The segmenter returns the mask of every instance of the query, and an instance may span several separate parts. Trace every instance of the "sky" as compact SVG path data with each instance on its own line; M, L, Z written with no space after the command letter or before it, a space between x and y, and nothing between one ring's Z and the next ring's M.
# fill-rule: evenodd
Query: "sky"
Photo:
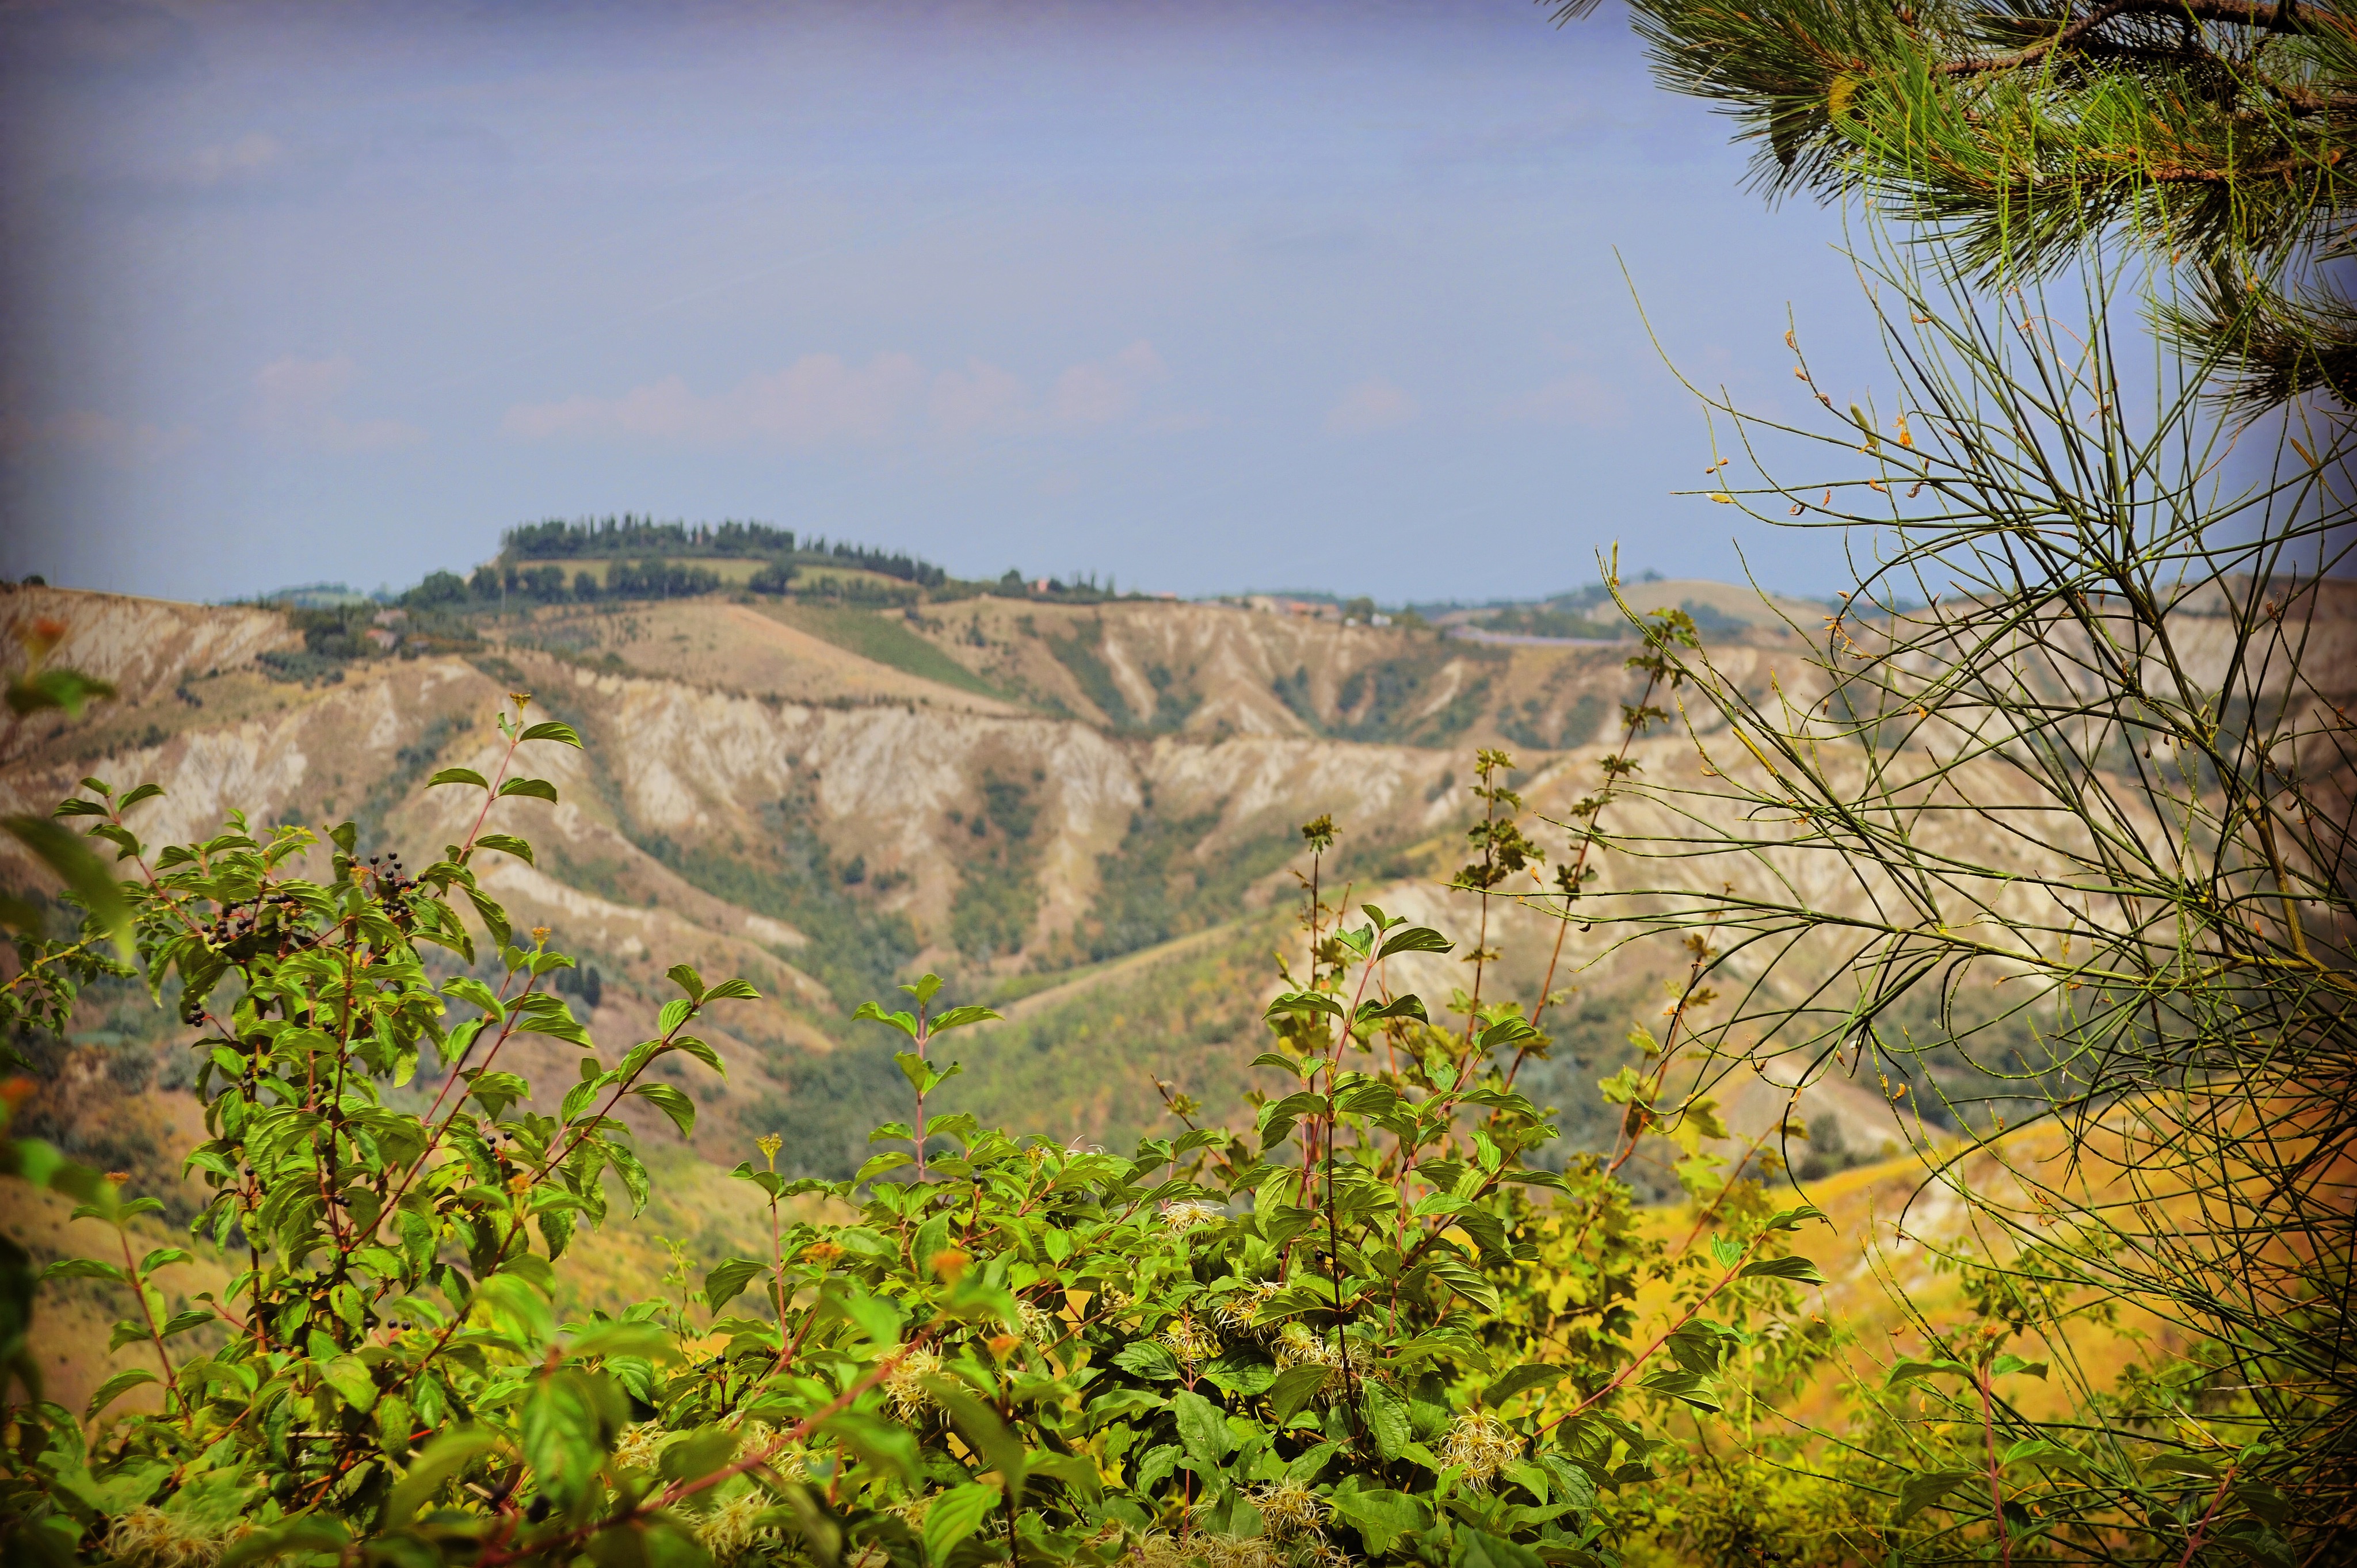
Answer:
M1616 542L1623 566L1821 594L1844 584L1837 536L1761 530L1697 495L1711 447L1685 375L1768 411L1799 412L1782 336L1792 309L1823 364L1867 387L1874 333L1833 210L1760 199L1723 119L1657 88L1618 7L1560 29L1529 0L847 4L0 1L0 574L145 595L217 600L320 579L394 587L486 559L518 521L629 511L697 521L740 518L915 553L964 575L1093 574L1148 592L1309 587L1402 601L1528 596L1583 585Z

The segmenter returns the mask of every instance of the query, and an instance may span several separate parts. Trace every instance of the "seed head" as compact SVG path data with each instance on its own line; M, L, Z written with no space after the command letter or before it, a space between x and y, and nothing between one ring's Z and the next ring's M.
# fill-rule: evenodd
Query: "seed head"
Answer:
M905 1352L884 1383L888 1402L896 1416L905 1422L917 1422L938 1404L924 1380L940 1374L942 1362L937 1354L914 1348Z
M695 1532L698 1543L720 1564L731 1563L776 1539L776 1530L757 1522L769 1505L759 1491L745 1490L727 1498L709 1513L698 1526Z
M1161 1211L1164 1222L1172 1231L1183 1231L1224 1217L1224 1211L1220 1206L1201 1200L1181 1200L1167 1204Z
M1444 1465L1462 1470L1469 1487L1487 1491L1506 1466L1521 1458L1523 1440L1496 1418L1470 1412L1458 1418L1446 1438L1440 1454Z
M1251 1498L1262 1515L1267 1532L1280 1540L1322 1538L1322 1528L1328 1513L1326 1499L1307 1487L1292 1482L1269 1483L1254 1488Z
M1207 1326L1182 1313L1168 1324L1157 1339L1190 1372L1220 1354L1222 1348L1215 1335Z

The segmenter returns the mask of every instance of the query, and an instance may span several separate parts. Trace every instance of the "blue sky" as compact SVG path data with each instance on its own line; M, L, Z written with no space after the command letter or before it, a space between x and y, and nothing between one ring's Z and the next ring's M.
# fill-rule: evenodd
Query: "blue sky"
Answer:
M918 552L965 575L1090 572L1180 594L1293 585L1399 599L1538 594L1593 579L1595 551L1619 541L1627 567L1727 577L1738 572L1730 510L1689 496L1709 457L1700 418L1646 338L1621 263L1679 367L1770 409L1799 403L1781 340L1790 301L1825 365L1870 365L1870 325L1830 211L1749 194L1723 120L1656 89L1617 8L1562 30L1526 0L1171 5L242 4L81 0L0 8L0 573L141 593L213 599L317 578L371 587L482 560L514 521L590 512L751 519ZM1770 585L1820 593L1842 582L1832 536L1752 536L1745 544Z

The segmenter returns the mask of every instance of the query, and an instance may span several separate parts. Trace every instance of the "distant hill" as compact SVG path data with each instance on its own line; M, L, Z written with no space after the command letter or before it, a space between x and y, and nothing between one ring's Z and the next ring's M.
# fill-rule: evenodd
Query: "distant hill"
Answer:
M949 976L951 998L997 1004L1009 1017L957 1037L966 1069L937 1101L1023 1130L1118 1147L1168 1123L1158 1082L1196 1097L1215 1122L1248 1118L1247 1093L1280 1087L1254 1067L1277 950L1298 957L1299 823L1330 811L1343 836L1322 871L1329 896L1372 901L1469 940L1476 906L1444 886L1463 857L1473 747L1511 750L1534 837L1559 857L1571 803L1591 789L1635 689L1623 648L1567 641L1468 642L1458 634L1504 627L1497 606L1412 628L1264 608L921 584L832 563L770 594L748 586L760 557L708 555L706 570L744 574L683 597L483 598L304 607L205 607L29 586L0 590L0 634L46 617L69 625L58 658L113 681L121 694L77 725L36 718L0 739L0 811L46 811L88 776L164 786L138 825L152 843L206 835L235 807L263 822L357 822L364 853L423 854L465 832L456 792L424 788L438 768L493 766L492 711L512 691L581 730L588 749L543 764L562 800L510 803L537 863L498 857L484 875L515 916L581 960L572 995L608 1046L651 1029L668 963L749 977L765 996L711 1036L731 1072L683 1083L702 1102L694 1153L725 1169L777 1131L789 1169L847 1174L907 1094L883 1031L849 1013L922 967ZM39 1046L40 1081L16 1124L191 1211L169 1154L197 1122L183 1029L139 985L93 987L65 1041ZM1637 1055L1683 952L1612 949L1605 929L1569 931L1546 1025L1556 1044L1517 1085L1558 1109L1554 1158L1609 1144L1618 1113L1594 1085ZM1730 679L1804 707L1821 694L1799 650L1823 607L1699 581L1631 585L1633 606L1687 605ZM656 1234L688 1240L706 1260L744 1247L752 1212L716 1179L693 1202L618 1229L585 1263L584 1301L658 1255ZM1830 1078L1800 1091L1813 1176L1881 1158L1895 1126L1876 1087ZM1505 953L1484 994L1536 1003L1556 922L1501 901L1488 930ZM1792 1092L1727 1059L1704 1066L1739 1139L1779 1124ZM1696 785L1713 736L1701 717L1636 745L1645 779ZM2356 681L2357 585L2332 585L2309 669ZM1458 958L1402 955L1393 981L1439 1004L1466 978ZM1612 820L1638 844L1677 823L1633 799ZM570 1081L563 1047L516 1047L544 1086ZM9 1221L45 1257L65 1219L46 1209ZM1767 844L1749 875L1805 875L1772 847L1784 824L1752 822ZM1625 1167L1658 1198L1678 1191L1667 1155ZM1652 872L1619 854L1603 864L1600 899ZM64 1380L83 1389L103 1372L95 1342ZM0 886L44 886L9 846ZM1529 609L1588 617L1595 599L1568 595ZM879 608L856 602L857 583L907 595ZM631 563L627 553L577 559L568 569ZM1835 906L1858 891L1824 886L1811 895Z
M726 581L688 597L215 608L36 587L0 591L0 628L53 616L70 627L58 657L113 680L122 694L80 725L28 721L0 754L0 811L45 811L87 776L165 787L143 829L152 840L204 835L234 806L269 821L357 822L366 849L421 851L462 832L449 793L424 788L438 768L487 765L493 708L512 690L582 731L589 749L553 766L562 803L515 802L513 826L538 846L536 865L502 860L488 872L501 897L596 972L599 1031L637 1027L673 961L749 975L768 997L723 1045L734 1074L699 1124L699 1147L731 1165L758 1132L782 1131L799 1169L848 1170L871 1120L902 1093L881 1038L849 1012L922 966L948 975L954 996L1012 1005L1011 1022L974 1031L950 1100L1058 1135L1116 1144L1160 1123L1157 1078L1179 1084L1218 1118L1243 1113L1274 950L1289 942L1302 822L1330 811L1343 830L1326 882L1465 935L1475 907L1442 887L1461 857L1474 747L1512 751L1539 842L1561 854L1569 804L1592 789L1635 687L1623 648L1569 642L1469 643L1480 615L1418 629L1214 604L936 589L846 566L771 595ZM1640 949L1612 954L1598 932L1572 937L1564 972L1577 993L1549 1016L1561 1043L1530 1085L1562 1109L1566 1150L1603 1140L1610 1122L1592 1084L1631 1053L1630 1028L1659 1013L1654 983L1682 960ZM1710 654L1735 681L1806 704L1815 675L1795 654L1821 607L1697 581L1632 584L1630 601L1708 607ZM135 988L95 997L74 1047L104 1081L169 1098L178 1047L171 1016ZM1535 1002L1554 921L1501 906L1491 932L1510 955L1486 993ZM59 1124L113 1169L155 1160L131 1095L90 1101L105 1114ZM1650 779L1698 781L1708 731L1658 730L1635 749ZM1462 978L1454 961L1421 961L1415 983L1438 1001ZM1621 833L1671 831L1671 820L1634 802L1615 819ZM915 596L882 608L856 604L847 583L888 584ZM1598 895L1647 868L1615 857ZM29 865L8 859L0 883L39 886Z

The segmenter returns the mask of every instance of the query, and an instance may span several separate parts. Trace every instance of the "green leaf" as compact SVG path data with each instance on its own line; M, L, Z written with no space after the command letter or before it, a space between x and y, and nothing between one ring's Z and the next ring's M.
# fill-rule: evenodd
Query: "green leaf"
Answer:
M1494 1313L1499 1309L1500 1300L1495 1287L1462 1260L1452 1255L1441 1254L1434 1258L1429 1265L1436 1275L1461 1296L1482 1311Z
M721 983L704 993L702 1000L707 1002L728 999L759 1000L759 991L748 982L741 978L731 978Z
M347 1354L339 1356L320 1365L320 1376L357 1410L364 1413L373 1408L380 1392L366 1365L357 1356Z
M145 1384L159 1381L156 1373L146 1369L135 1367L116 1373L104 1380L93 1392L85 1412L85 1419L93 1418L115 1400L132 1389Z
M1360 1027L1379 1021L1398 1018L1407 1018L1428 1022L1428 1014L1419 995L1410 992L1381 1004L1371 1002L1361 1004L1356 1020Z
M409 1523L447 1482L461 1473L471 1461L499 1446L499 1439L490 1432L468 1428L447 1433L430 1441L393 1489L386 1505L385 1524L395 1529Z
M1295 1366L1279 1373L1269 1391L1276 1424L1281 1428L1313 1401L1325 1386L1334 1369L1313 1363Z
M1493 1407L1527 1390L1554 1382L1567 1375L1568 1369L1539 1362L1527 1362L1514 1368L1493 1381L1483 1393L1484 1402Z
M1887 1378L1886 1387L1895 1387L1905 1381L1942 1373L1951 1373L1971 1380L1974 1376L1973 1369L1962 1362L1951 1359L1903 1359L1894 1365Z
M1424 1502L1410 1494L1384 1487L1335 1492L1329 1501L1335 1517L1357 1530L1363 1540L1369 1558L1383 1558L1390 1553L1393 1544L1402 1537L1417 1534L1428 1528L1431 1520Z
M1013 1501L1019 1506L1027 1474L1024 1445L992 1409L959 1384L943 1378L928 1378L924 1384L963 1436L991 1469L996 1469Z
M1002 1015L991 1008L976 1005L961 1005L948 1010L931 1021L929 1033L935 1035L979 1022L1001 1020Z
M2025 1438L2011 1445L2002 1458L2001 1467L2008 1469L2019 1465L2030 1465L2078 1474L2090 1479L2101 1480L2101 1470L2085 1456L2069 1448L2037 1438Z
M28 815L0 817L0 825L59 877L107 934L121 960L127 964L136 960L133 912L112 869L91 851L84 840L51 820Z
M1796 1255L1777 1258L1756 1260L1742 1269L1739 1278L1775 1278L1808 1284L1823 1285L1829 1282L1811 1260Z
M446 983L443 988L445 994L457 997L479 1008L495 1022L505 1020L506 1010L490 988L480 980L471 976L460 975Z
M161 1337L168 1338L216 1320L217 1316L213 1311L199 1308L191 1308L177 1313L165 1322L158 1333Z
M880 1348L889 1348L897 1344L903 1320L900 1309L888 1298L869 1294L857 1289L830 1288L823 1300L829 1314L839 1316L856 1326L862 1334Z
M697 971L687 963L673 965L666 972L666 977L681 989L691 1003L700 1004L707 993Z
M2009 1354L2002 1354L1996 1358L1990 1369L1994 1376L2004 1376L2020 1373L2044 1380L2050 1369L2050 1363L2040 1360L2029 1360Z
M1000 1501L1002 1492L996 1485L985 1482L970 1482L937 1495L930 1504L923 1521L922 1535L927 1562L937 1565L948 1563L951 1551L974 1534Z
M1222 1408L1199 1394L1182 1390L1172 1394L1171 1404L1182 1446L1200 1475L1208 1479L1221 1474L1220 1462L1234 1444Z
M583 747L583 742L576 730L568 725L555 721L544 721L528 726L518 737L519 743L544 740L554 740L578 749Z
M1154 1487L1172 1473L1181 1455L1177 1445L1165 1444L1151 1447L1139 1458L1134 1473L1132 1483L1133 1489L1142 1494L1150 1494Z
M533 848L526 840L511 834L491 832L479 835L476 841L477 847L508 854L522 860L528 865L535 864Z
M917 1032L917 1021L913 1014L903 1012L886 1013L877 1004L871 1000L861 1004L853 1015L855 1020L874 1020L890 1025L913 1040Z
M1175 1356L1167 1347L1146 1340L1138 1340L1125 1347L1113 1356L1114 1364L1138 1376L1158 1381L1177 1381L1183 1372Z
M1387 1460L1399 1458L1415 1439L1409 1402L1380 1381L1366 1380L1360 1383L1365 1422L1381 1457Z
M1462 1527L1458 1531L1452 1568L1542 1568L1543 1560L1538 1553L1528 1547L1470 1527Z
M53 1279L94 1278L127 1285L128 1278L120 1267L99 1260L81 1258L65 1258L54 1262L44 1269L39 1278L44 1283Z
M751 1281L767 1272L770 1265L759 1261L742 1258L726 1260L705 1274L705 1294L709 1309L716 1315L723 1305L745 1290Z
M1386 938L1378 952L1378 958L1386 958L1402 951L1445 953L1452 950L1454 943L1436 930L1426 927L1412 927L1394 932Z
M879 1417L846 1411L828 1418L817 1425L814 1436L819 1439L833 1438L853 1452L856 1457L899 1477L913 1487L922 1477L922 1460L916 1439L902 1427Z
M1810 1219L1824 1220L1830 1227L1832 1221L1822 1210L1813 1205L1804 1204L1797 1207L1779 1211L1765 1223L1763 1230L1770 1232L1796 1230L1801 1223Z
M1715 1391L1710 1378L1704 1374L1679 1368L1663 1368L1641 1380L1640 1387L1680 1401L1694 1408L1706 1412L1717 1412L1724 1407Z
M1894 1523L1904 1523L1959 1487L1976 1478L1976 1472L1958 1469L1939 1469L1910 1476L1901 1486L1899 1507L1894 1518Z
M651 1083L639 1085L630 1092L649 1101L669 1117L683 1138L692 1134L696 1114L694 1104L683 1091L668 1084Z
M558 796L554 786L547 780L529 778L518 778L506 780L496 792L499 799L520 797L544 800L553 803L557 801Z
M929 972L915 982L900 985L899 989L915 997L920 1006L928 1004L933 996L938 993L943 983L940 976Z
M478 771L465 768L450 768L438 770L426 780L425 787L429 789L447 784L465 784L486 789L490 789L489 780Z

